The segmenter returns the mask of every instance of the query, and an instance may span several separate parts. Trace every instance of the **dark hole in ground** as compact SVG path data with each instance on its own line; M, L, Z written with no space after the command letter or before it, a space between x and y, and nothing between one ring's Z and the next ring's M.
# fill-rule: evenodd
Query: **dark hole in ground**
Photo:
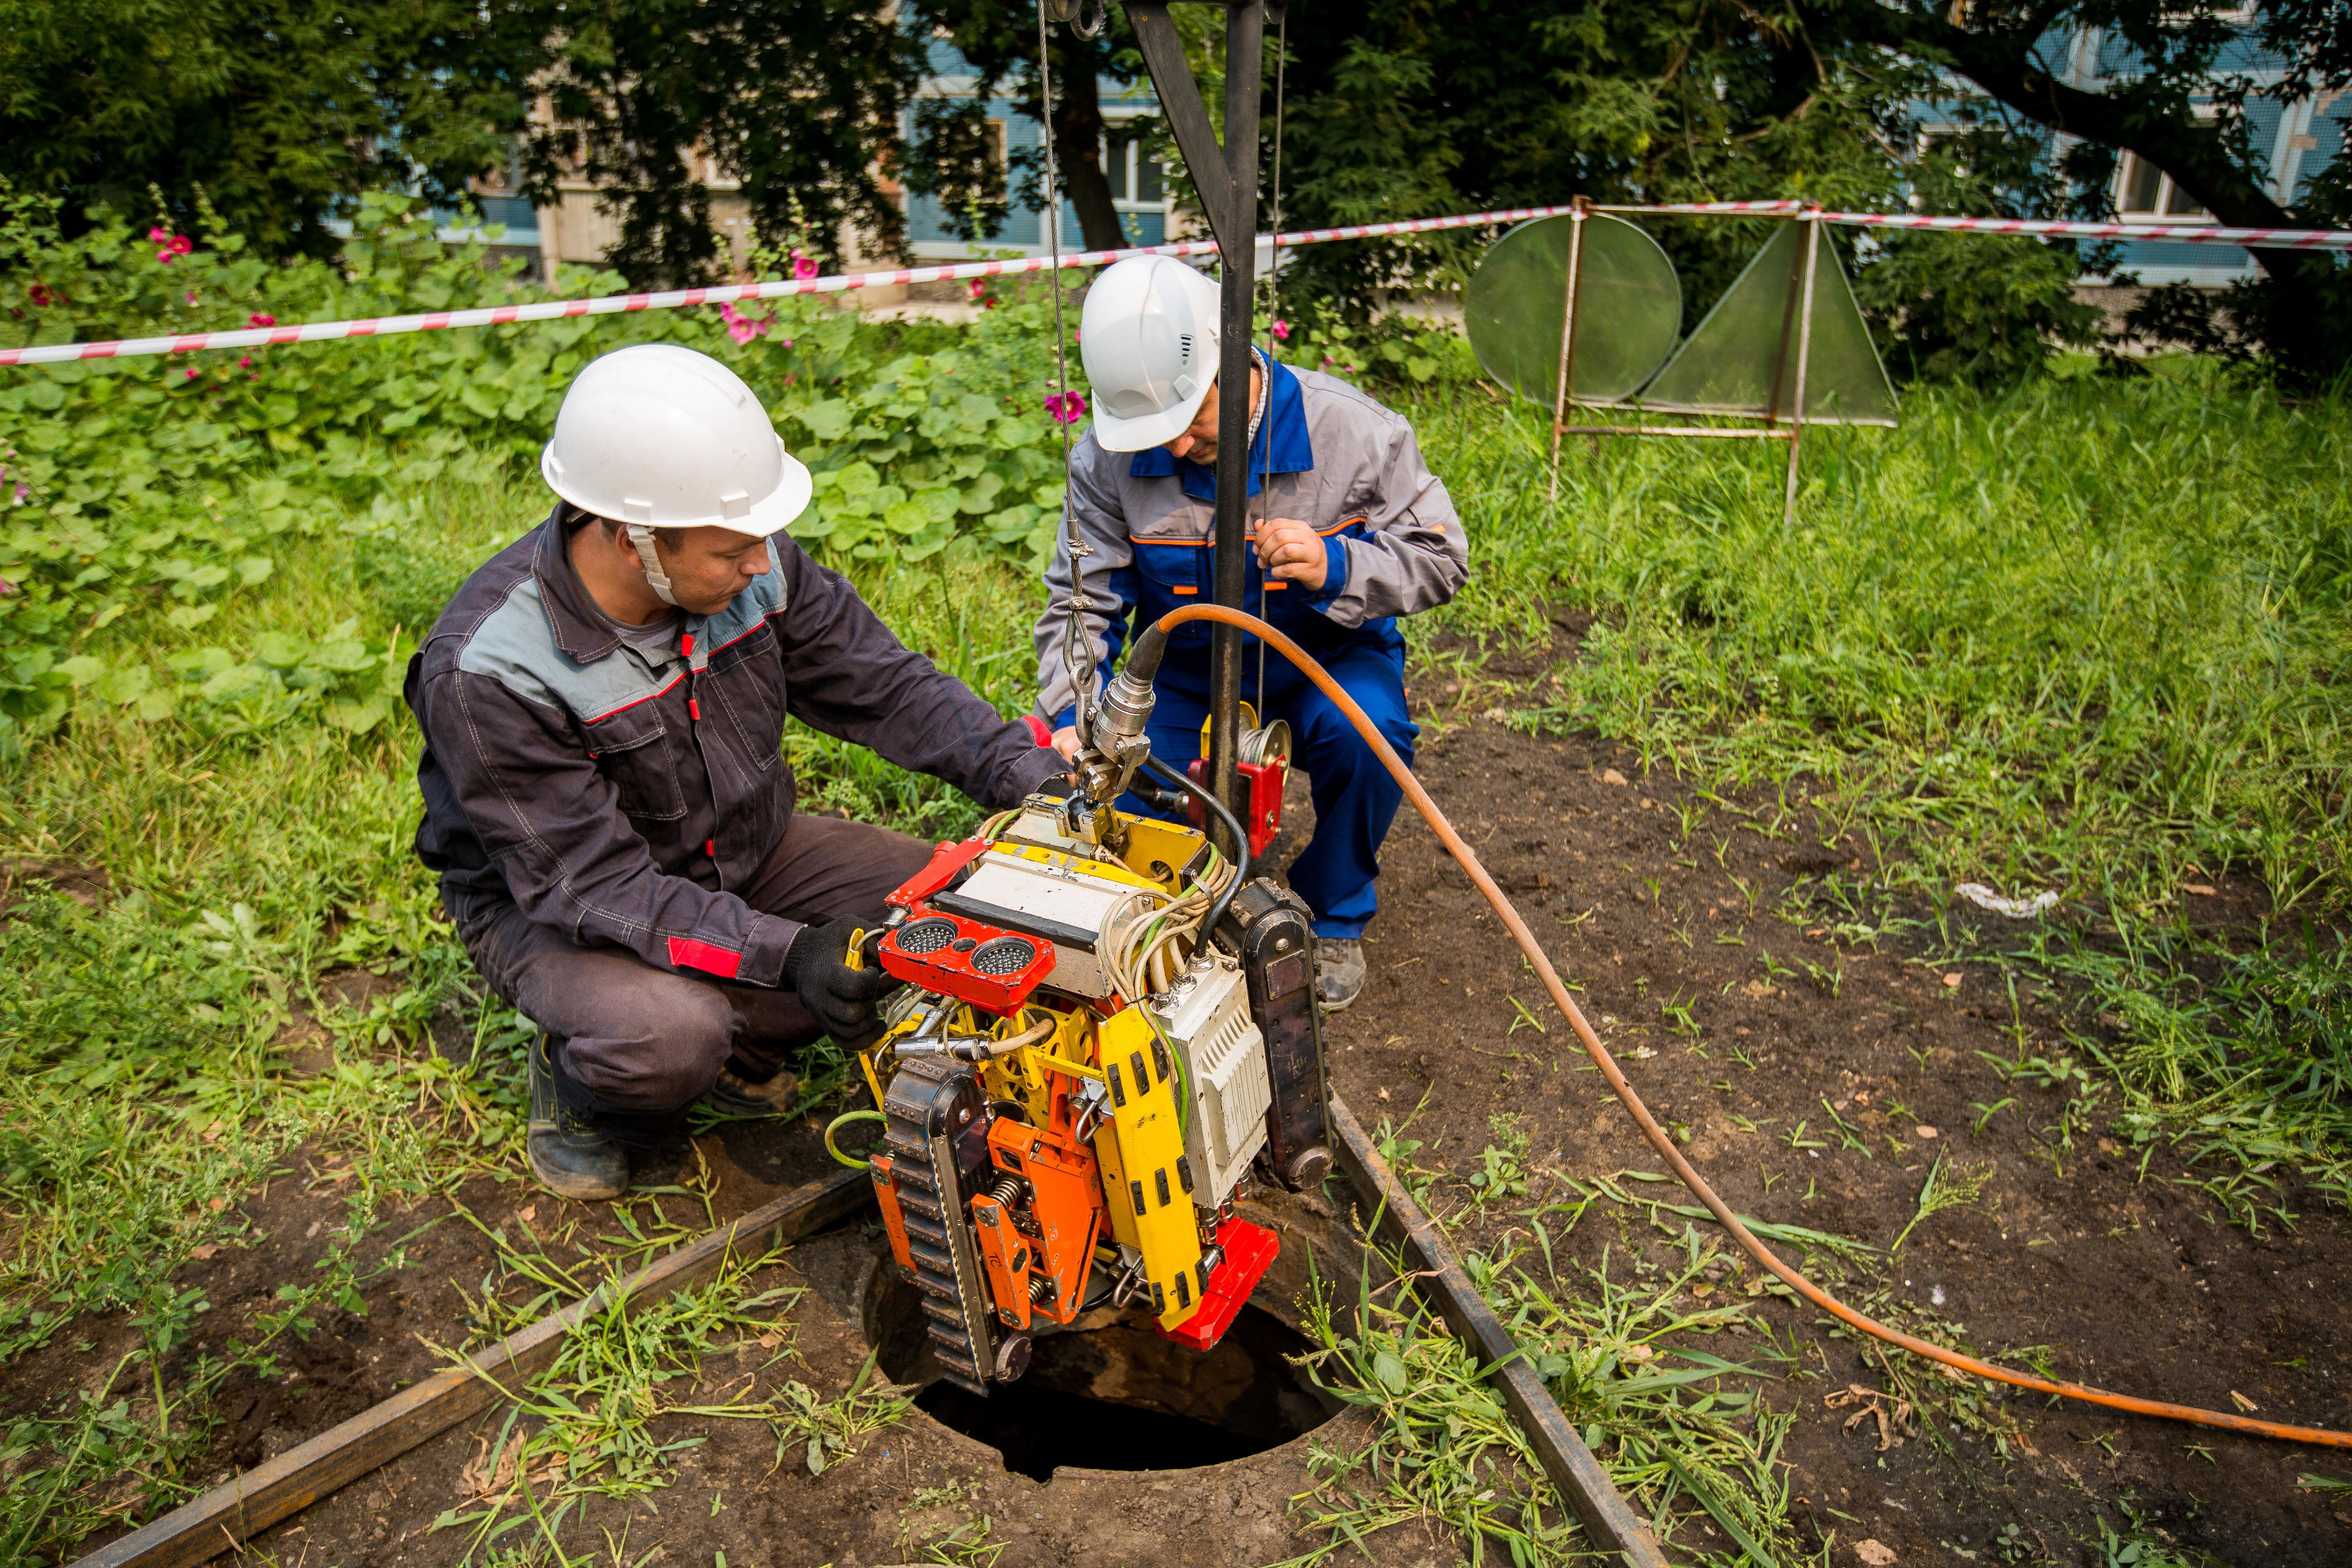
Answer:
M1007 1469L1043 1481L1062 1465L1119 1470L1179 1469L1217 1463L1272 1449L1328 1422L1339 1408L1288 1359L1310 1349L1302 1335L1265 1310L1246 1307L1217 1346L1204 1355L1165 1339L1117 1312L1090 1313L1067 1331L1035 1337L1030 1371L1017 1384L995 1385L984 1398L943 1381L929 1348L915 1291L885 1267L870 1302L867 1328L882 1372L897 1383L923 1384L915 1405L946 1426L1000 1450Z

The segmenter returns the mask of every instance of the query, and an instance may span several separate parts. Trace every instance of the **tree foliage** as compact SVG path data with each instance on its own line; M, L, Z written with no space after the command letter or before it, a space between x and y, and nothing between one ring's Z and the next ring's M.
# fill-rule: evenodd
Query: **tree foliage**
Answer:
M1965 137L1919 156L1916 106L1940 85L1929 68L1879 49L1823 49L1785 20L1706 0L1633 7L1600 0L1566 7L1533 0L1483 0L1469 8L1426 0L1381 0L1348 31L1292 32L1285 207L1299 225L1359 224L1482 208L1558 203L1570 194L1638 203L1801 197L1878 211L1924 191L1938 210L2025 215L2050 209L2061 193L2004 123L1989 115ZM2095 314L2071 300L2074 249L1963 236L1883 237L1858 251L1851 236L1837 240L1896 371L2000 383L2030 372L2060 342L2086 335ZM1456 234L1299 252L1297 275L1306 289L1362 311L1386 289L1450 283L1473 264L1483 237ZM1758 223L1688 218L1649 222L1684 277L1687 325L1717 298L1765 238Z
M2341 176L2319 178L2291 193L2273 185L2267 150L2254 144L2248 108L2259 99L2284 102L2352 86L2352 6L2340 0L2266 0L2251 29L2228 0L1976 0L1958 7L1916 0L1792 0L1790 31L1830 49L1861 47L1945 68L2033 126L2041 138L2071 138L2062 163L2074 181L2081 206L2103 216L2117 153L2127 151L2158 168L2225 226L2326 228L2352 219ZM2352 363L2352 278L2336 257L2258 247L2259 279L2233 288L2224 304L2286 379L2308 383L2332 378ZM2066 79L2056 63L2066 41L2098 40L2099 75L2084 85Z
M898 121L921 76L920 45L887 5L865 0L575 0L551 19L564 29L550 89L555 121L533 135L529 172L540 188L570 173L604 185L620 219L620 240L605 259L636 281L691 282L721 271L721 245L711 220L714 175L739 184L755 237L772 246L812 233L824 249L845 224L886 254L898 248L904 221L884 182L898 142Z
M458 197L469 178L504 167L528 106L527 79L544 59L549 13L538 0L0 0L0 175L19 190L63 197L69 224L93 203L149 214L151 187L161 190L171 217L190 221L200 189L228 224L266 254L327 253L337 244L326 220L352 212L362 192L406 184L438 200Z
M972 68L973 82L967 99L927 100L917 116L917 136L908 160L908 184L915 192L938 197L950 213L951 225L967 238L990 237L1002 229L1008 187L1036 206L1044 189L1044 158L1038 150L1009 154L1000 167L985 131L988 102L1002 91L1034 123L1045 123L1038 68L1040 44L1035 0L908 0L908 22L950 44ZM1142 63L1119 8L1111 6L1102 34L1089 40L1066 25L1050 26L1045 36L1046 62L1055 88L1050 131L1060 186L1077 215L1085 248L1114 248L1127 244L1100 155L1106 128L1099 82L1133 83L1144 75Z

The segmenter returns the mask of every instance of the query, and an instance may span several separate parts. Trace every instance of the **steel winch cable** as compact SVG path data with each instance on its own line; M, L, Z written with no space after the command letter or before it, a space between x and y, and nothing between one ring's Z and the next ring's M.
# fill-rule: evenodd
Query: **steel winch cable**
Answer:
M1155 672L1170 632L1192 621L1223 622L1253 633L1283 655L1343 712L1499 917L1575 1033L1582 1047L1657 1153L1748 1254L1796 1293L1853 1329L1922 1357L1979 1378L2122 1411L2317 1447L2352 1449L2352 1433L2304 1427L2110 1392L2010 1370L1940 1346L1875 1321L1843 1303L1779 1258L1740 1219L1687 1161L1634 1089L1575 1002L1525 921L1369 716L1320 664L1281 632L1259 618L1223 606L1195 604L1165 614L1138 638L1128 663L1130 674L1148 681Z

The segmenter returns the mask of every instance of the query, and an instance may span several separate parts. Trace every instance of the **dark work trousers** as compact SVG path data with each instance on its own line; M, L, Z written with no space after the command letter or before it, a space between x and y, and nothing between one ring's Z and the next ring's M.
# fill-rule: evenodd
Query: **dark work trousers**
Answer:
M761 1081L824 1033L792 990L741 985L658 969L620 947L583 947L562 931L532 921L511 901L497 898L453 912L461 939L478 970L500 995L563 1045L558 1061L558 1089L576 1111L652 1128L709 1090L732 1056L740 1076ZM931 844L865 823L794 814L778 845L739 894L754 910L812 925L851 914L882 920L887 895L928 864Z

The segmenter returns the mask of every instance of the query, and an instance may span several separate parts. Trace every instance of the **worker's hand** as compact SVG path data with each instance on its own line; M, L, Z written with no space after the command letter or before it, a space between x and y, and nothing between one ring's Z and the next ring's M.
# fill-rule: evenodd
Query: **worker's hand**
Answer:
M1295 519L1268 519L1260 523L1255 544L1260 563L1276 580L1297 583L1311 592L1320 590L1328 578L1328 560L1325 542L1307 522Z
M1076 763L1080 748L1078 733L1076 725L1063 727L1054 731L1051 737L1050 743L1065 759Z
M904 984L877 967L851 969L846 962L851 937L862 928L879 923L845 915L824 925L805 927L794 939L784 958L783 977L809 1012L836 1044L845 1047L860 1045L879 1032L875 1005Z

